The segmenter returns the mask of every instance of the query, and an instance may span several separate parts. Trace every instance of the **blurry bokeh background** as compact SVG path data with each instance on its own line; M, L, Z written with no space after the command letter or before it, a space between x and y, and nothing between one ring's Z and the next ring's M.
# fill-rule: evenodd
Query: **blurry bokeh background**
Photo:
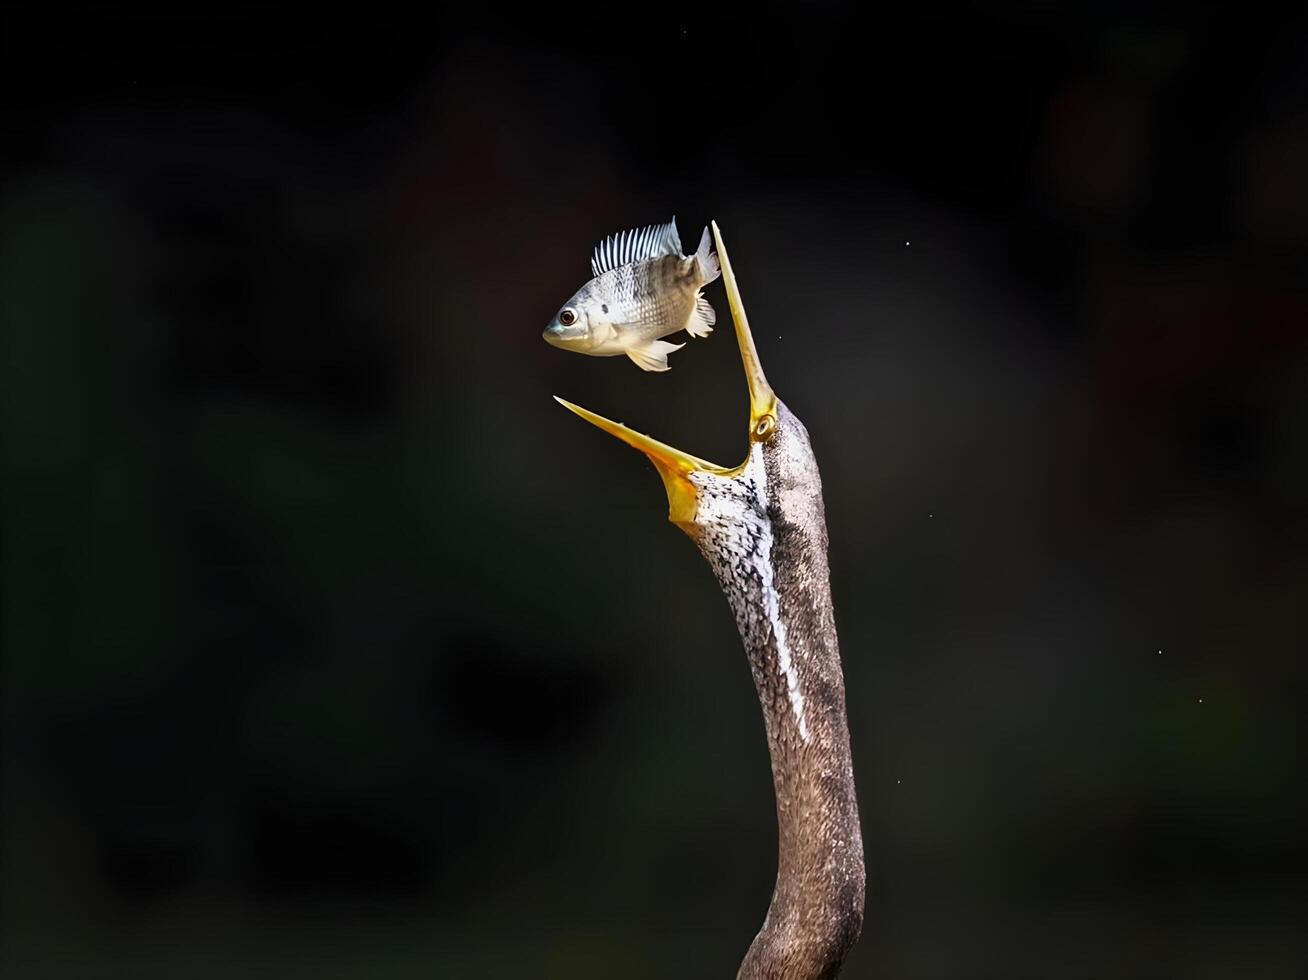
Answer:
M546 347L539 331L588 274L589 249L604 234L677 216L684 243L720 222L773 385L809 428L822 468L869 876L867 927L845 975L894 978L1301 977L1308 966L1304 699L1308 672L1308 51L1305 24L1207 5L907 5L877 12L831 2L726 12L687 5L412 15L120 10L114 17L7 11L0 18L6 105L0 235L3 552L0 777L0 970L6 978L729 977L763 916L775 871L775 821L761 717L732 620L706 564L673 526L651 465L556 406L556 393L724 464L744 454L745 392L729 330L684 348L663 376Z

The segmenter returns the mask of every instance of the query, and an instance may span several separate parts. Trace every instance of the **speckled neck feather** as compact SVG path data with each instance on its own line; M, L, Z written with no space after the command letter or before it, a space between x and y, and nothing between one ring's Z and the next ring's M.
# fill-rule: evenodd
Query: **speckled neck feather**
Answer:
M690 475L698 493L695 523L683 525L713 569L735 615L763 711L777 803L779 849L778 878L766 918L744 959L737 977L806 980L835 977L862 930L865 887L864 858L852 768L843 679L829 583L826 529L820 477L804 426L784 405L777 403L777 433L766 443L753 443L745 471L732 479L703 472Z

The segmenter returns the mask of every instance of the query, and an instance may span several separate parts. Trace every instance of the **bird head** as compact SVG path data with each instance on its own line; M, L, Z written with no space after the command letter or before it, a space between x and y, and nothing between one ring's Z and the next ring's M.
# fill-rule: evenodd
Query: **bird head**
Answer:
M731 538L761 521L772 523L779 519L796 526L819 530L825 535L820 478L805 426L777 397L763 371L727 251L715 221L712 228L745 375L749 399L748 453L742 464L728 468L695 456L555 396L557 401L577 415L648 456L663 480L669 504L668 519L702 545L706 536L717 539L717 553L731 553Z

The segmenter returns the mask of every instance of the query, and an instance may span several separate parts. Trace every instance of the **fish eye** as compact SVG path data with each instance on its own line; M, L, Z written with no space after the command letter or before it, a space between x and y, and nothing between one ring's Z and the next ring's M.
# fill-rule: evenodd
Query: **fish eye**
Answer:
M559 322L565 326L572 326L578 319L576 311L570 308L566 308L559 313Z

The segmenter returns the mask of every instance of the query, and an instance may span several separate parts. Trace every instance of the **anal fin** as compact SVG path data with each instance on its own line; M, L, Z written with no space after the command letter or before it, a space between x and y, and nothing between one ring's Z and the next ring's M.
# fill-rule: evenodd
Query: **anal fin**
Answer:
M662 341L656 340L639 347L629 347L626 351L628 357L644 371L661 372L669 370L668 359L668 354L683 348L685 344L673 344Z
M687 323L685 328L690 337L701 338L706 337L712 332L716 319L715 311L704 296L698 296L696 306Z

